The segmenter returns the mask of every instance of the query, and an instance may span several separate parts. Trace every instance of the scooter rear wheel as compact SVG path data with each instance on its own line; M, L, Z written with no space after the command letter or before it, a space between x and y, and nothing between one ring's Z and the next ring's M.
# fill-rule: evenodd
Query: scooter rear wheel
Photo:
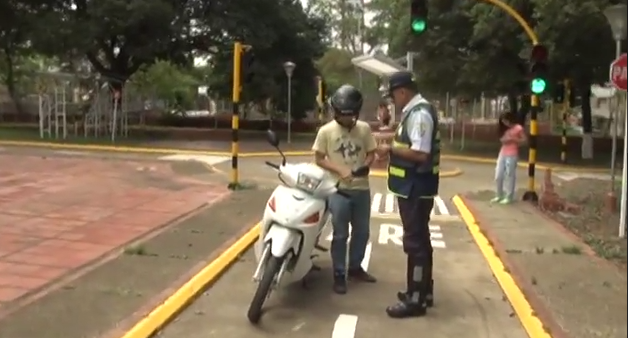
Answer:
M282 258L278 258L271 255L266 263L262 278L257 287L256 291L248 309L247 316L249 320L252 324L257 324L261 318L263 305L268 296L276 276L279 273L283 260Z

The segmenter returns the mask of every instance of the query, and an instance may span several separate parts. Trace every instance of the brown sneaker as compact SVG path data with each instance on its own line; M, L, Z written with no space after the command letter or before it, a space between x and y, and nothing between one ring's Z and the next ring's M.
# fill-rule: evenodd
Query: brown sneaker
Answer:
M356 281L370 283L376 283L377 279L373 276L369 274L364 270L362 268L358 268L356 269L350 269L348 272L348 278L353 281Z

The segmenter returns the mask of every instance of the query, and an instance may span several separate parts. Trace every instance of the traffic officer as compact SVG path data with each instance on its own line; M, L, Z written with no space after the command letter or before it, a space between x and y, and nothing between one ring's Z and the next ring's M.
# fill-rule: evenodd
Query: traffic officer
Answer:
M440 140L437 109L418 93L417 85L412 72L402 71L391 75L389 79L389 93L397 109L401 109L402 117L397 128L391 145L380 145L377 152L381 156L389 155L390 159L388 170L388 190L397 196L400 216L404 231L403 238L403 249L407 256L406 290L398 293L399 303L388 307L386 311L389 316L395 318L415 317L426 315L427 307L433 304L433 285L432 274L433 256L429 228L430 214L434 204L434 197L438 194L439 182Z

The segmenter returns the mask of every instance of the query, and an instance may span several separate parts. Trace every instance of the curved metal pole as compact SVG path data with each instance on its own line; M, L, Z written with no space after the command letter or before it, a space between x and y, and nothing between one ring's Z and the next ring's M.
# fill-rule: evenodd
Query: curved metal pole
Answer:
M530 131L529 144L528 169L528 185L527 190L523 196L523 200L536 203L538 200L538 196L535 190L536 189L535 178L535 169L537 154L537 146L538 124L537 117L540 104L539 96L535 95L531 95ZM534 31L521 15L513 8L500 0L477 0L487 2L496 6L508 13L511 17L515 19L524 30L530 39L533 45L538 45L539 41L538 37Z
M500 0L478 0L480 1L484 1L492 4L502 9L506 12L513 18L517 21L524 30L532 42L533 46L539 44L539 40L538 37L534 31L521 15L513 8L509 5L505 3Z

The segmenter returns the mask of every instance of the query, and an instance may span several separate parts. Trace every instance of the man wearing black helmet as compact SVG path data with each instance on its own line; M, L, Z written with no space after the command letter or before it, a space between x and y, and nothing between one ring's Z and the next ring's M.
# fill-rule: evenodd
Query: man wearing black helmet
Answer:
M370 212L371 198L368 177L352 177L352 170L365 165L370 165L373 161L376 144L369 125L365 122L357 120L362 106L363 98L359 90L349 85L342 85L329 100L335 118L320 128L312 149L315 153L316 164L332 173L339 179L339 188L345 196L337 195L330 197L330 205L333 230L333 237L331 245L331 255L334 274L334 291L339 294L347 293L347 278L354 280L372 283L377 282L375 278L367 273L361 266L370 235ZM346 263L347 259L347 240L351 238L349 245L348 268ZM348 230L351 223L351 231Z
M380 145L377 152L381 155L389 154L390 158L388 173L388 189L397 196L400 216L404 231L403 238L403 248L407 256L406 290L398 293L398 303L386 309L387 314L394 318L416 317L426 315L427 307L433 304L433 288L432 271L433 259L429 228L430 214L434 204L434 198L438 193L439 182L440 138L438 126L438 115L435 107L419 94L413 74L405 71L392 74L389 79L389 91L396 108L402 111L402 118L395 132L392 145Z

